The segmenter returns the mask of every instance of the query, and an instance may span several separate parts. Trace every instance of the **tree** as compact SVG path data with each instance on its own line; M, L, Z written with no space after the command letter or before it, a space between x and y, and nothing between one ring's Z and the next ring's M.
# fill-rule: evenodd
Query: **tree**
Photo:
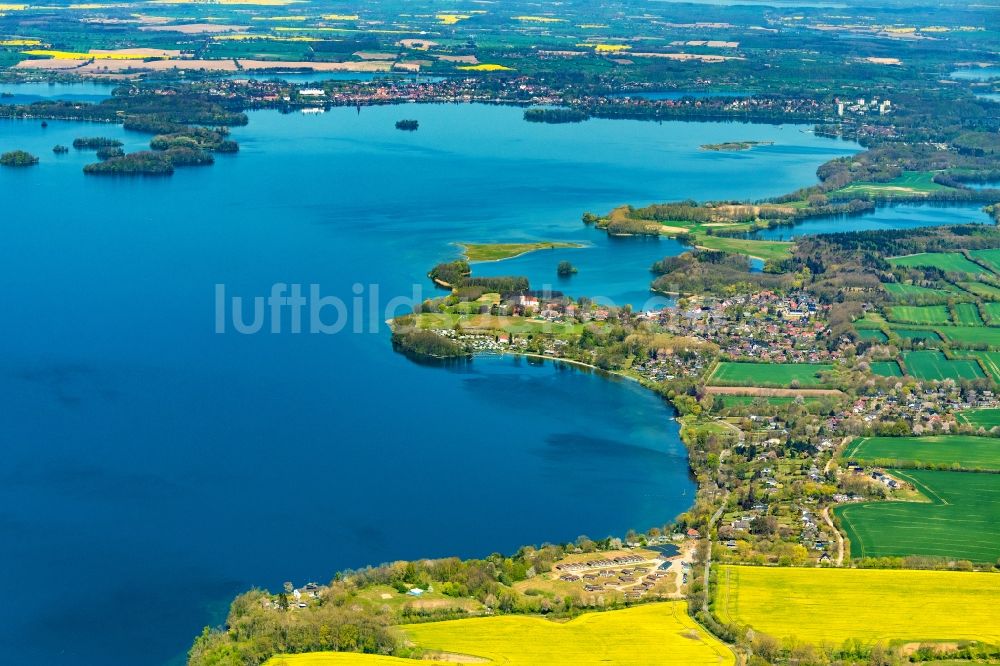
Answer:
M564 260L559 263L557 267L557 274L560 276L568 276L577 273L578 269L572 265L569 261Z

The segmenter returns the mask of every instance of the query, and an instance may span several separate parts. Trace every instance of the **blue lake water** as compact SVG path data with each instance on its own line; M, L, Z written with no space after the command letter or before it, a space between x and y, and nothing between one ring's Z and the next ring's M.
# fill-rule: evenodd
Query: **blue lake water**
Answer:
M42 82L0 83L0 95L7 94L11 97L0 97L0 104L25 104L43 100L58 99L70 101L96 103L111 96L112 91L117 83L98 82L94 81L66 83Z
M951 72L950 77L954 79L980 81L984 81L992 79L1000 78L1000 66L989 66L987 67L972 67L959 69Z
M99 179L80 173L93 153L52 154L51 146L94 134L121 137L130 151L145 148L150 137L113 127L38 121L0 121L0 150L27 149L42 159L33 169L0 169L4 206L0 252L0 396L5 406L0 492L0 565L6 597L0 613L0 644L10 662L87 665L177 664L200 626L221 621L231 595L250 586L325 580L337 569L398 558L510 551L525 543L603 536L665 523L689 506L694 494L672 413L659 399L630 382L610 380L564 366L485 358L444 368L416 364L390 350L384 320L389 297L431 295L426 269L459 254L454 241L580 240L589 247L566 252L581 269L565 290L576 295L603 286L617 300L645 297L653 260L683 249L671 240L612 239L581 224L580 213L675 199L767 197L814 182L816 166L859 147L788 126L610 121L555 126L526 123L517 108L447 105L407 107L405 115L421 121L418 133L397 132L398 108L339 109L317 116L253 112L249 126L233 131L242 152L164 179ZM279 319L281 334L216 334L216 284L230 296L266 297L275 283L311 285L349 305L349 318L371 333L293 334L288 310ZM502 272L526 271L536 285L554 277L556 251L513 259ZM775 141L775 145L737 154L701 151L698 145L733 140ZM378 307L353 314L355 288Z
M804 235L847 232L874 229L899 229L946 225L950 224L991 223L991 218L982 210L983 204L940 205L930 204L905 204L881 207L870 213L854 216L833 216L810 219L794 226L781 226L757 232L751 237L765 240L789 240Z

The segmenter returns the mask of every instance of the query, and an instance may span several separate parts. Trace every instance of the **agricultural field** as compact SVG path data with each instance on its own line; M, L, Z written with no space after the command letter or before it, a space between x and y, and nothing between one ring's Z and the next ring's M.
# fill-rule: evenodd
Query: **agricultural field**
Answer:
M984 282L959 282L958 285L975 296L985 300L1000 300L1000 289Z
M903 374L898 362L894 361L882 361L870 363L870 369L873 374L885 377L902 377Z
M894 326L891 331L903 339L914 340L923 339L929 343L940 342L941 338L934 330L924 329L898 328Z
M882 285L886 292L895 298L901 300L907 300L915 297L920 298L929 298L933 297L945 299L953 294L947 290L930 288L917 285L898 283L883 283Z
M948 324L951 319L949 312L946 306L942 305L931 305L927 306L895 306L888 308L888 312L890 319L903 322L910 323L933 325L942 324Z
M735 657L726 646L706 633L689 618L684 601L647 604L619 611L586 613L566 623L557 623L537 617L515 616L500 616L406 625L401 628L413 642L424 649L479 657L502 663L527 665L544 663L553 665L614 664L648 664L650 652L659 651L670 654L677 663L694 664L735 664Z
M714 601L714 613L724 621L744 625L778 638L796 637L807 642L841 644L844 640L857 639L865 642L977 640L993 644L1000 642L1000 578L996 574L936 571L721 566Z
M1000 352L970 351L968 355L978 360L983 368L987 371L994 383L1000 384Z
M379 655L344 652L316 652L300 654L276 656L265 662L265 666L408 666L418 663L412 659L399 658Z
M852 557L868 557L918 555L948 557L983 562L996 560L1000 555L1000 474L921 470L890 470L891 475L911 484L927 498L930 502L876 502L841 505L834 510L849 540ZM1000 590L1000 579L996 581Z
M955 306L955 324L963 326L979 326L984 325L979 309L976 303L957 303Z
M880 329L858 329L857 332L859 340L873 340L877 342L886 342L888 338Z
M991 347L1000 347L1000 328L981 326L977 327L959 326L949 326L936 328L953 346L962 347L972 347L984 345Z
M483 314L468 315L452 313L419 313L415 319L417 327L425 329L450 329L461 328L463 332L480 333L501 331L516 334L580 335L585 325L579 323L551 322L539 319L530 319L522 317L498 316Z
M831 196L839 198L846 197L863 197L882 198L924 196L932 192L943 190L948 188L933 181L934 173L930 172L906 171L896 178L885 182L855 182L831 193Z
M1000 324L1000 302L983 302L983 308L990 324L992 325L996 325Z
M800 387L820 387L824 385L818 373L832 370L832 364L762 363L720 362L711 375L707 383L716 385L774 387L790 388L795 381Z
M968 424L974 427L982 427L988 430L994 427L1000 426L1000 409L987 408L985 409L976 409L966 410L956 413L956 417L959 422Z
M965 359L957 360L948 359L941 351L911 351L902 353L903 363L909 375L919 380L938 381L948 379L958 381L964 379L971 380L985 377L979 365L974 361Z
M937 268L946 272L968 273L973 275L987 273L986 269L968 260L960 252L946 252L944 253L922 253L890 258L889 263L895 266L910 267L926 267Z
M869 437L856 439L844 452L845 458L869 462L886 461L891 465L911 464L950 465L956 463L965 469L1000 470L1000 439L996 438L959 435L937 435L921 437Z
M968 253L977 261L981 262L988 266L995 273L1000 274L1000 249L982 249L980 250L973 250Z
M737 254L741 254L761 259L765 261L786 259L790 256L793 243L780 241L754 240L720 236L712 236L696 234L693 243L699 247Z

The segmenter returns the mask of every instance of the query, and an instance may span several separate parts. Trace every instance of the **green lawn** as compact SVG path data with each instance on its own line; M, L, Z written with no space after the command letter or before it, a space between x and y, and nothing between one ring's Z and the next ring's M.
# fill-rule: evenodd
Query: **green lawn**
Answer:
M885 182L877 182L865 181L852 183L830 194L838 198L852 196L865 196L883 198L925 196L930 193L950 188L948 188L933 181L934 172L907 171L896 178Z
M973 274L987 273L986 269L968 260L960 252L948 252L946 253L922 253L891 258L889 260L891 265L906 267L926 267L937 268L946 272L957 272Z
M912 351L903 353L903 363L907 370L909 375L919 380L937 380L952 379L957 381L963 379L974 379L986 377L977 362L970 360L956 360L948 359L941 351Z
M963 469L984 470L1000 470L1000 439L996 438L959 435L937 435L922 437L870 437L856 439L845 451L843 457L872 462L885 466L912 465L919 463L925 465L950 465L956 463Z
M956 417L959 422L963 422L975 427L982 427L988 430L1000 425L1000 409L988 408L984 409L977 409L965 410L957 413Z
M834 509L850 541L851 557L863 557L919 555L949 557L984 562L996 560L1000 555L1000 474L919 470L902 471L892 470L892 475L912 484L930 499L930 503L912 502L880 502L843 505Z
M928 306L895 306L888 308L889 318L901 322L934 325L939 324L948 324L951 319L946 305L930 305Z
M984 323L980 315L979 309L976 303L957 303L955 306L955 324L965 326L982 326Z
M709 379L709 384L766 387L790 387L795 380L802 387L820 387L824 385L818 376L819 372L831 370L833 366L829 364L762 363L720 362Z
M903 373L897 361L880 361L870 363L871 372L876 375L887 377L902 377Z

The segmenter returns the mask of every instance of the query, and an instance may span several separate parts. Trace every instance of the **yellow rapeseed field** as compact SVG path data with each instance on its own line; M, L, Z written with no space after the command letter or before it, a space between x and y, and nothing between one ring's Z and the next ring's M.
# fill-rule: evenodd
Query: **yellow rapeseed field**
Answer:
M807 642L840 644L849 638L872 642L892 640L921 641L977 640L1000 645L1000 574L942 571L788 568L722 566L715 601L715 613L726 622L746 625L778 638L796 637Z
M469 71L484 71L488 72L493 71L513 71L512 68L497 64L490 64L482 63L484 64L470 65L457 67L458 70Z
M688 616L684 602L666 602L642 605L623 610L587 613L565 623L527 616L499 616L406 625L400 627L416 645L427 650L479 657L510 666L582 666L614 664L618 666L653 666L658 664L713 665L734 665L735 657L726 646L697 626ZM328 653L273 657L265 666L401 666L414 661L371 656Z
M32 49L34 50L22 51L23 55L42 56L60 60L131 60L142 59L150 57L148 54L139 52L133 53L126 52L104 53L95 53L75 52L41 49Z

